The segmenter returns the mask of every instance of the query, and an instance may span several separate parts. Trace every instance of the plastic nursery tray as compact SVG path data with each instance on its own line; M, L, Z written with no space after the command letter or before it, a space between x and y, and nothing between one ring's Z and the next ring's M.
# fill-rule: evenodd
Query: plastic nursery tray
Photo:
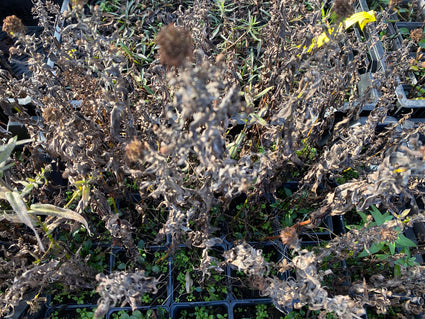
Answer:
M154 313L157 318L180 318L185 314L189 315L195 311L212 314L220 314L225 315L229 318L241 318L239 315L244 307L255 307L259 305L275 313L279 313L282 317L285 316L272 306L272 302L270 298L265 298L260 296L253 298L237 299L232 292L232 282L230 278L235 275L227 264L224 268L224 272L225 284L227 288L227 293L222 300L187 302L177 302L175 296L176 287L177 283L173 279L176 275L176 268L174 265L174 258L171 254L168 258L168 275L160 281L166 282L166 295L160 300L156 299L152 304L138 307L137 310L143 315ZM59 316L59 318L74 318L79 317L81 313L93 312L97 304L88 303L86 304L65 304L52 306L48 306L44 318L50 318L53 316ZM282 244L278 242L251 243L253 246L271 249L276 249L276 255L282 260L285 248ZM130 307L112 307L107 313L106 318L120 318L120 315L124 313L130 315L134 314ZM125 249L118 247L111 247L112 251L111 257L109 260L109 272L116 270L117 256L121 253L125 257ZM232 248L227 242L222 245L215 246L212 248L222 251ZM165 245L154 247L155 250L167 251L169 247ZM182 245L179 249L189 249ZM255 311L252 317L247 318L256 318ZM277 262L280 260L273 260Z
M370 23L361 31L357 25L353 28L358 41L362 42L366 41L370 49L364 62L364 67L359 72L360 81L357 84L357 92L360 97L364 97L365 94L369 94L362 109L364 111L372 111L375 107L379 99L380 95L377 89L373 87L373 84L376 80L374 75L378 72L382 72L384 68L380 53L382 49L379 43L372 42L370 35L373 29L370 25L374 23ZM366 2L363 0L359 0L355 6L355 12L369 11ZM349 108L350 106L348 102L345 103L345 108Z
M410 84L401 82L401 79L395 90L399 106L398 110L396 110L392 115L401 115L407 112L413 111L412 118L420 122L425 116L425 110L421 110L425 107L425 99L417 99L408 97L410 91L418 82L418 80L413 72L409 71L407 75L410 79ZM403 40L399 32L398 28L403 27L410 29L417 28L419 24L423 27L423 21L415 22L396 22L399 20L397 16L393 16L391 21L396 21L395 23L391 22L387 22L388 30L387 28L388 36L394 37L390 50L397 50L401 48ZM383 43L379 40L373 42L374 44L370 49L370 54L376 57L379 67L383 70L387 69L386 61L386 54L391 53L385 51ZM374 34L376 39L378 38L374 23L368 23L365 28L367 36L371 39ZM369 8L365 0L358 0L359 7L364 11L369 11ZM424 8L425 0L421 0L417 3ZM410 1L403 1L403 3L407 3Z
M410 80L410 84L406 83L401 83L396 87L397 98L400 106L397 112L401 112L405 109L409 110L413 109L414 113L411 115L414 117L418 117L425 118L425 93L423 93L423 97L417 99L409 97L409 92L417 87L419 89L425 89L425 73L421 78L417 78L413 71L408 71L407 75ZM424 29L424 22L396 22L393 24L388 24L389 34L395 37L393 41L395 51L402 48L403 40L400 30L404 29L413 30L419 28ZM423 56L418 58L421 62L425 62L425 50L422 49ZM415 60L416 57L416 52L411 52L410 57Z

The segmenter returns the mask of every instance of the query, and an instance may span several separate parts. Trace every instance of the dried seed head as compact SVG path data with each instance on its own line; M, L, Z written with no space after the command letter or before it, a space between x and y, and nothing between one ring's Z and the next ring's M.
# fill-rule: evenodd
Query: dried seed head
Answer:
M339 18L345 18L351 15L354 11L352 6L351 5L349 0L335 0L333 5L332 10Z
M26 27L25 27L20 19L14 15L6 17L3 21L3 25L2 30L11 36L20 35L18 34L24 35L26 31Z
M298 247L298 236L296 227L287 227L281 230L280 237L283 244L288 246L292 248L294 248Z
M169 66L173 66L177 67L183 65L186 58L192 59L193 53L193 45L192 38L189 32L183 28L174 26L174 24L171 24L166 27L160 31L157 37L157 42L160 47L159 51L160 59L161 63Z
M419 42L424 37L424 33L422 28L418 28L410 31L410 35L411 39L415 42Z
M51 122L56 121L60 118L59 117L58 109L54 107L48 107L44 109L42 115L44 119L47 122ZM48 102L48 97L45 97L43 100L46 102Z
M126 153L126 157L132 162L135 162L141 158L142 154L143 147L142 142L138 140L136 138L128 144L125 149Z
M392 9L399 5L401 5L399 4L403 1L401 0L390 0L389 3L389 8L393 8Z
M391 228L385 228L381 230L381 239L384 241L392 243L396 241L398 237L398 232Z
M80 9L84 7L84 5L89 1L87 0L71 0L71 4L72 8L76 8Z

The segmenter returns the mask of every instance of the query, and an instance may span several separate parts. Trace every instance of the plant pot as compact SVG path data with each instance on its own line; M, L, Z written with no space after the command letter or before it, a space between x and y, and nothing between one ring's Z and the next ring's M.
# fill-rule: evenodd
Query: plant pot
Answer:
M425 117L425 92L424 88L425 82L425 49L420 47L416 48L413 48L409 55L412 62L411 68L406 75L407 77L405 82L400 81L400 83L397 87L396 90L399 107L396 112L402 114L408 112L413 111L412 118L421 118ZM395 50L400 50L407 39L403 37L410 37L410 31L420 28L423 29L423 22L397 22L393 24L389 24L390 35L395 37L393 41Z
M391 114L400 116L413 111L412 118L419 119L425 117L425 111L421 109L425 108L425 90L422 92L425 81L425 66L422 71L409 70L406 75L406 80L399 79L398 84L395 90L398 102L399 108ZM402 34L408 35L410 31L423 26L423 21L414 22L413 20L403 21L403 17L397 13L393 13L390 21L387 22L387 30L383 31L385 34L385 41L381 38L385 42L375 41L377 43L370 49L376 56L383 71L387 68L385 56L393 51L401 49L404 44ZM415 64L419 65L425 62L425 58L420 56L424 51L422 48L417 55L416 50L411 52L411 58L417 60L412 66ZM398 10L405 10L415 2L407 1L402 1ZM371 35L376 34L376 29L374 29L374 24L368 24L365 29L369 31L369 38L372 38ZM360 7L365 11L369 11L368 3L364 0L359 0ZM414 16L423 16L423 11L418 11ZM390 10L387 6L373 9L382 9Z
M134 228L134 243L136 244L141 241L145 242L146 247L154 250L161 249L161 247L169 246L171 242L171 237L166 235L163 239L158 235L168 217L168 212L164 209L159 210L155 208L153 203L145 202L141 211L137 210L135 205L141 205L142 202L140 194L136 193L124 193L123 197L116 199L116 204L120 218L127 220Z

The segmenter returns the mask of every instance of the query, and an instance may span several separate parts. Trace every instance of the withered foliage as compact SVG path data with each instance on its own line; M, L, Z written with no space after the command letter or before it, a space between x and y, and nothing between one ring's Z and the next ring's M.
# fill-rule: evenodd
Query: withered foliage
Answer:
M372 306L384 313L390 305L402 305L406 314L421 312L422 267L403 269L399 277L382 275L350 284L350 295L335 293L322 280L332 272L319 270L326 257L341 261L380 241L394 241L396 227L403 229L423 219L423 177L425 150L422 141L424 124L411 122L408 114L392 122L380 133L380 127L396 110L395 84L404 77L409 59L407 49L387 54L385 69L372 65L366 53L378 39L376 34L365 36L352 28L332 33L322 19L321 1L310 1L308 6L301 1L241 1L226 4L224 11L210 1L196 0L189 5L135 0L120 7L112 14L77 0L64 14L50 2L35 1L34 12L43 30L39 37L22 34L24 30L13 17L6 21L6 31L17 35L9 54L27 56L31 72L18 79L2 71L0 75L0 106L10 119L24 124L34 141L23 153L23 160L5 174L5 179L13 187L21 188L19 183L44 166L42 155L57 159L64 167L63 176L71 187L86 187L75 210L86 217L93 216L127 252L127 257L134 261L137 257L137 228L133 223L145 218L151 206L155 208L155 220L160 224L159 211L166 211L167 217L155 238L156 243L171 237L171 255L180 243L204 249L198 271L207 279L211 270L222 271L222 265L207 250L223 241L212 219L212 206L225 211L232 208L232 200L244 195L250 205L259 202L273 203L283 183L296 178L302 191L310 193L315 208L310 217L313 226L318 226L325 216L347 214L353 210L366 211L372 204L395 215L407 207L412 212L407 222L394 221L360 230L353 229L314 251L301 250L297 227L281 230L280 237L292 254L280 263L267 263L262 252L246 243L235 243L224 255L227 264L244 272L254 287L272 299L277 308L283 311L308 305L309 309L331 312L342 318L357 318L364 313L364 305ZM2 315L9 314L28 291L45 288L56 282L65 282L71 289L96 287L101 296L96 316L101 317L117 302L136 308L141 295L146 292L156 293L159 278L146 277L144 270L98 274L84 266L84 258L60 245L44 254L34 249L37 245L34 235L11 227L0 232L1 239L17 241L8 249L3 247L0 256L1 287L0 300ZM130 214L116 215L107 199L128 200L127 180L132 180L140 196L136 218ZM40 196L39 201L64 205L63 189L49 180L33 196ZM343 18L357 9L354 1L335 1L326 8ZM355 168L359 173L357 178L340 185L335 182L348 168ZM316 37L324 31L331 40L319 48L308 49ZM27 108L17 102L29 96L35 112L43 121L36 122ZM273 267L293 274L287 281L270 275ZM388 11L377 16L376 28L383 30ZM358 83L373 74L363 94L359 94ZM38 227L46 248L51 239ZM376 101L372 111L363 111L364 105ZM54 37L57 28L61 35L60 41ZM372 92L378 92L380 98L372 99ZM76 230L68 224L62 231ZM246 215L258 214L247 210Z
M177 67L183 65L186 59L191 59L193 54L193 47L192 38L189 31L185 30L180 27L175 27L174 24L170 24L158 33L157 42L160 47L159 51L160 59L161 63L165 65Z
M100 282L96 290L100 295L99 303L95 313L95 318L103 317L111 307L115 306L118 302L122 300L120 307L122 307L128 304L132 307L133 311L136 310L140 299L143 294L149 292L156 294L158 290L157 289L158 280L150 277L146 277L143 270L140 270L133 273L119 272L115 272L107 276L100 274L96 275L96 280Z
M25 34L26 29L22 22L19 18L14 15L5 18L3 22L2 31L3 31L12 36L17 35L21 35Z

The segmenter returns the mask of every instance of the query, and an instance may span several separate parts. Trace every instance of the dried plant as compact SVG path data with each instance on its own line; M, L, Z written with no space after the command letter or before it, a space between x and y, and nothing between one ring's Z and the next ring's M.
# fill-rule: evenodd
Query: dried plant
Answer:
M25 29L16 17L9 17L3 25L4 31L15 36L9 57L20 55L28 59L30 72L19 79L1 71L0 106L9 119L24 124L33 142L25 147L22 160L13 167L6 161L12 151L6 142L1 148L8 151L0 168L4 174L0 191L11 207L21 213L19 221L14 214L5 216L9 221L25 223L33 232L22 234L15 228L0 231L0 236L18 242L5 250L0 265L2 275L9 268L14 269L1 285L0 301L5 314L16 305L26 292L62 280L91 288L96 277L101 298L96 313L99 318L119 302L137 307L141 295L146 292L156 293L159 279L145 276L144 270L97 274L84 267L84 259L78 253L68 254L60 242L49 235L74 228L54 218L39 219L51 243L45 254L41 253L43 241L33 215L57 213L88 228L92 219L107 230L115 243L120 243L132 261L137 261L137 222L145 219L148 211L153 211L155 223L163 222L154 243L162 243L166 236L172 239L169 255L182 243L204 249L198 271L207 279L211 270L221 271L224 264L208 253L212 247L230 240L232 229L218 238L212 207L218 208L223 219L237 197L247 198L243 210L245 224L262 209L266 210L277 201L283 183L295 179L299 185L298 193L308 193L312 211L303 221L279 230L279 238L291 251L280 263L266 262L262 251L246 243L232 242L233 248L224 253L225 263L245 273L252 286L271 298L278 309L283 311L308 305L309 309L333 313L342 318L357 318L364 313L364 304L385 312L391 304L404 306L407 313L416 313L422 310L419 297L423 279L418 266L404 269L399 277L375 277L352 283L348 294L336 293L322 283L332 272L319 270L327 257L342 261L381 241L393 241L405 227L424 219L421 205L424 163L423 124L411 123L408 114L379 132L380 126L394 110L396 98L393 90L408 68L408 49L395 51L385 57L387 68L372 71L366 52L379 38L373 33L363 40L351 29L331 33L319 1L257 1L241 0L236 4L196 0L190 5L135 0L120 6L88 6L85 1L76 1L63 13L50 2L36 1L34 13L43 29L40 37L25 35ZM388 223L350 231L313 250L302 250L299 232L306 227L316 227L326 216L349 214L353 210L366 211L372 204L390 212L395 219ZM38 173L46 166L41 155L64 165L65 186L56 185L47 177ZM137 217L127 212L116 213L115 201L128 200L128 179L138 191ZM335 0L327 6L342 19L352 14L352 2ZM334 182L350 168L358 170L358 177L340 185ZM379 93L374 109L365 115L363 108L371 99L371 90ZM308 51L316 36L326 33L330 41ZM366 73L373 79L361 96L357 87ZM36 114L42 117L42 125L34 120L22 99L30 100ZM388 12L377 15L376 30L384 30ZM289 280L270 276L274 268L291 273ZM412 210L408 220L400 221L396 215L407 207ZM43 200L42 206L27 205L27 198ZM62 193L71 190L72 198L65 203ZM275 210L270 218L280 220L282 211ZM26 184L21 181L38 176L38 182ZM70 204L75 204L75 215L68 212ZM60 42L53 36L58 29L61 35ZM233 226L239 219L237 214L229 225ZM395 262L397 256L390 256L389 262ZM17 268L20 258L25 261Z
M335 0L333 4L332 10L338 17L343 18L349 17L354 11L350 1L346 0Z
M299 250L296 257L293 258L290 265L295 269L296 279L280 280L276 278L267 278L266 288L263 291L264 294L271 297L277 308L284 312L293 307L300 308L307 304L311 310L325 310L330 313L334 313L341 318L358 318L365 313L361 303L359 303L347 296L338 295L330 298L327 291L321 285L321 279L326 273L319 273L317 269L317 258L313 253L305 250Z
M262 250L257 250L248 244L244 243L237 246L228 251L223 254L226 259L226 262L236 268L240 271L242 271L248 275L254 275L262 277L267 276L269 272L269 267L262 254Z
M117 302L122 300L120 307L122 307L128 304L132 307L133 311L138 307L138 299L145 293L150 292L156 295L157 289L158 279L145 276L143 270L132 273L120 272L115 272L107 276L100 274L96 275L96 280L100 282L96 290L101 296L94 316L97 318L103 317L111 307L115 306Z
M186 59L190 60L193 54L192 42L192 38L189 32L179 27L174 26L174 24L170 24L158 33L157 42L160 47L159 51L160 59L161 63L165 65L177 67L183 65Z
M15 36L24 35L26 31L26 29L22 22L19 18L14 15L5 18L3 22L2 30L8 34L12 36Z

